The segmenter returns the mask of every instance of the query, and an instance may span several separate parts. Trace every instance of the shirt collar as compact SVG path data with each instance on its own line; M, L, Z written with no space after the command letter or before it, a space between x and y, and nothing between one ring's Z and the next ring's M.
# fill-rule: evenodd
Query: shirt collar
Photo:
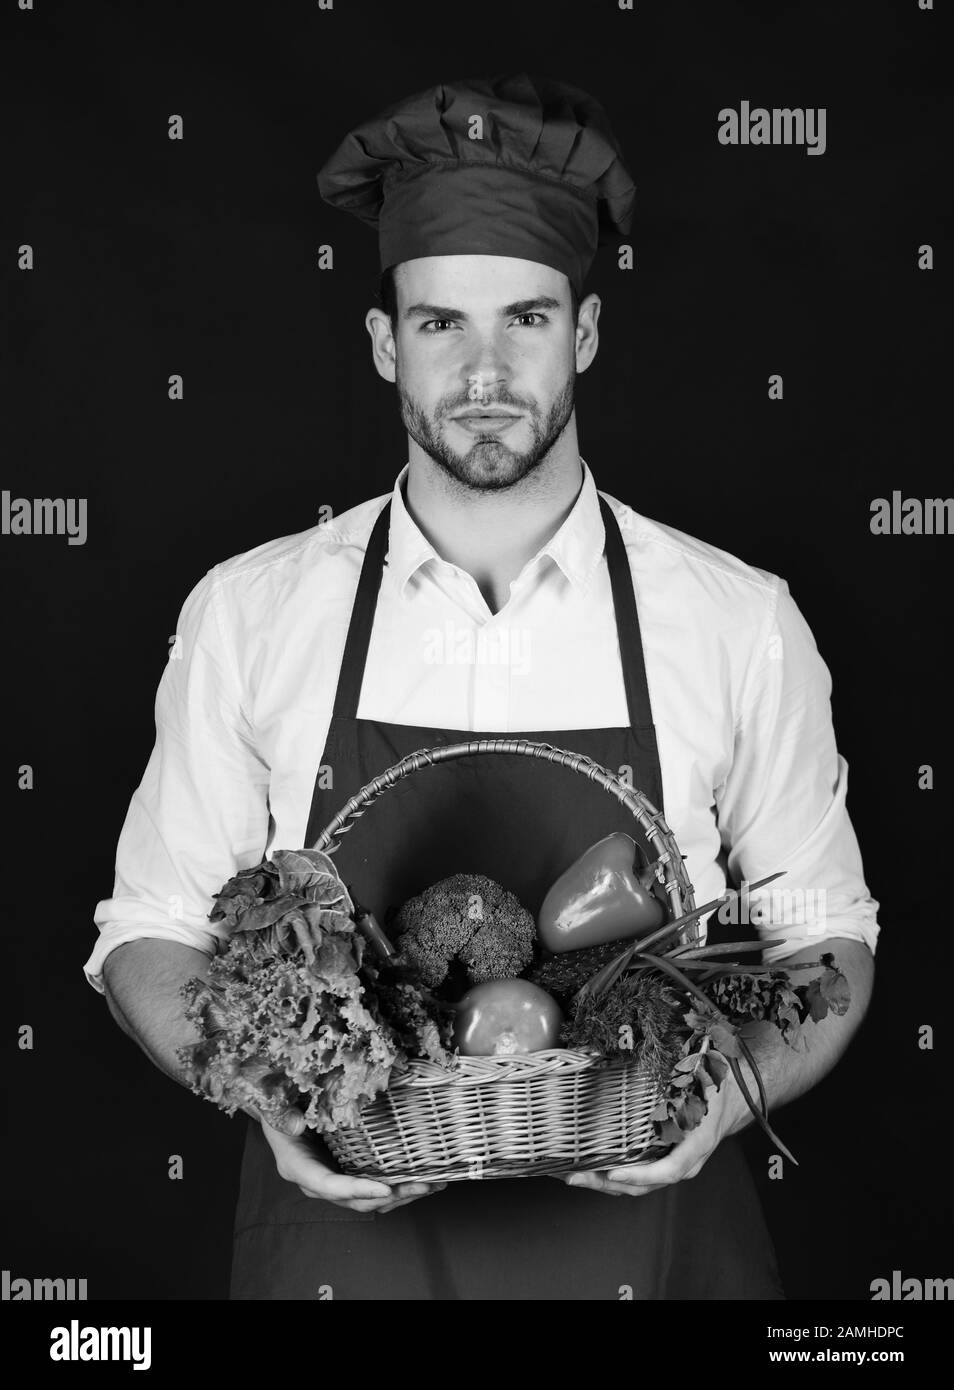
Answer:
M583 482L573 507L558 531L528 562L525 571L537 563L542 556L549 556L581 594L585 594L593 574L603 554L605 542L605 530L595 480L585 461L581 458ZM425 537L411 517L404 500L403 488L409 472L408 462L396 478L391 497L388 556L388 568L400 597L405 598L408 583L419 568L430 561L442 562L438 553Z

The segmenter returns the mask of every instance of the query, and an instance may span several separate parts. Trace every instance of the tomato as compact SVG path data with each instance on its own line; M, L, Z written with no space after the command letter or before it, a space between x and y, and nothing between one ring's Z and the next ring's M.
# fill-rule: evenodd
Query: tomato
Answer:
M504 979L479 984L470 989L458 1003L454 1029L454 1040L462 1055L475 1056L521 1054L557 1047L563 1014L555 999L540 987L523 979Z

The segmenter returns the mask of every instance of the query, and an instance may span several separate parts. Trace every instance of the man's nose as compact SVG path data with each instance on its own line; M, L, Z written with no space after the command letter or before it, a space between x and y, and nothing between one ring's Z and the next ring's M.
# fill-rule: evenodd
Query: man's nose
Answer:
M504 376L495 376L489 372L476 371L467 374L467 396L470 401L486 401L495 397L498 392L507 385Z
M467 357L464 365L468 388L480 394L485 395L507 384L509 377L509 367L503 346L492 336L483 340Z

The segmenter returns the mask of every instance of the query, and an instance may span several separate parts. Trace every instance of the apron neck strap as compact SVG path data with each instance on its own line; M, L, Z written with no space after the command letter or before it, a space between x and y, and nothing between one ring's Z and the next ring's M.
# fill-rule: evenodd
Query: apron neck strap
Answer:
M365 669L378 592L383 574L384 562L388 544L391 502L389 498L374 524L365 553L355 598L335 696L334 717L355 718Z
M611 583L625 692L629 714L630 725L633 729L651 727L653 723L632 572L619 526L614 513L604 497L598 496L605 529L605 550Z
M653 726L652 717L632 574L619 526L613 511L603 497L598 497L605 530L605 549L612 591L630 725L633 729ZM355 598L335 696L334 717L356 718L379 590L388 546L391 503L389 499L374 523L365 554Z

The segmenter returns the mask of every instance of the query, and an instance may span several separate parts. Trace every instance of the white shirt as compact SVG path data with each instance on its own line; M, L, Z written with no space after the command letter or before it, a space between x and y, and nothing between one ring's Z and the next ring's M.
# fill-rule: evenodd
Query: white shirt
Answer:
M785 877L751 898L751 918L761 934L787 938L765 954L769 961L832 937L849 937L876 948L878 903L868 894L856 837L846 807L848 763L836 750L830 707L831 677L784 579L643 515L603 492L619 522L632 572L662 773L665 817L677 840L699 905L718 896L726 886L720 851L736 884L785 869ZM156 742L118 840L113 896L97 902L94 918L100 934L84 969L91 985L101 992L103 959L114 946L141 937L175 940L214 954L226 932L207 920L213 896L236 871L257 864L270 849L302 848L316 772L322 757L358 575L373 523L388 499L386 493L302 533L273 540L213 566L186 597L156 699ZM503 608L493 615L471 575L439 557L405 509L400 472L392 491L389 542L357 716L364 719L466 730L520 732L628 725L597 484L583 460L580 496L560 529L522 569ZM359 788L341 786L341 806Z

